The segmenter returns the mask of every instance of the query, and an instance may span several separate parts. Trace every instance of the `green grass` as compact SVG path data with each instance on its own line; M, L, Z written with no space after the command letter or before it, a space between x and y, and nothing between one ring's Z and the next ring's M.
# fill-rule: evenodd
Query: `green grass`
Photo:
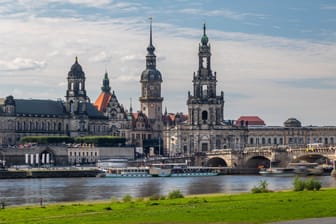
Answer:
M0 223L41 223L65 223L69 224L90 223L178 223L261 223L284 220L290 220L317 217L328 217L336 215L336 207L334 206L336 195L336 189L323 189L319 191L279 192L252 194L248 193L244 194L224 195L204 195L174 199L156 200L142 199L134 199L130 202L120 202L116 201L87 203L82 202L55 204L49 204L44 207L36 206L29 206L7 207L4 209L0 209Z

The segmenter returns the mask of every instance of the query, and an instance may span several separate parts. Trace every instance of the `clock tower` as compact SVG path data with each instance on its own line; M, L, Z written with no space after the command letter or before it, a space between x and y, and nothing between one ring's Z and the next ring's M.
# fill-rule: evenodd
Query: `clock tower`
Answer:
M156 69L156 55L154 54L155 48L152 43L152 19L150 19L150 35L149 46L147 47L146 64L146 69L142 72L140 81L141 85L141 97L139 98L141 110L147 117L150 124L152 130L157 133L152 137L159 137L160 133L162 130L162 107L163 97L161 97L161 89L162 77L160 71Z

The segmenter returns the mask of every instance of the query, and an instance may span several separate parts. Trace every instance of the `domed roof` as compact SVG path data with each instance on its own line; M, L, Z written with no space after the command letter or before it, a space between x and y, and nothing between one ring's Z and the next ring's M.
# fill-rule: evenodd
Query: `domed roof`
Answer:
M301 127L301 122L295 118L289 118L284 122L284 126L287 127Z
M206 34L204 34L201 39L202 46L203 45L207 45L208 41L208 38Z
M79 78L83 78L85 77L85 73L83 71L81 66L78 62L78 58L76 57L75 63L72 65L70 70L68 74L68 77Z
M143 71L141 77L141 81L162 81L162 77L160 71L156 70L158 69L147 68L147 69Z
M206 34L206 25L204 22L203 29L203 35L201 39L202 46L203 45L207 45L208 43L208 38Z
M5 105L14 105L15 107L15 101L13 96L11 95L9 96L7 96L5 100Z

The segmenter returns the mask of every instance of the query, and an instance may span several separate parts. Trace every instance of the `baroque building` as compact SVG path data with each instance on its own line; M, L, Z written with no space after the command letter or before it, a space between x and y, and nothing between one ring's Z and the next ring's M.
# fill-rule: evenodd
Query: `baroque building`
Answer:
M76 58L67 75L67 86L65 100L17 99L13 96L8 96L0 102L0 145L6 146L17 144L21 137L28 136L71 136L108 135L124 137L129 145L136 147L139 153L144 153L148 155L192 155L209 152L216 149L227 149L239 151L250 147L275 146L285 145L292 147L303 147L311 143L318 143L328 146L334 146L336 141L336 126L302 126L298 120L291 118L284 122L284 126L268 126L258 116L247 116L241 117L235 122L224 119L224 92L217 93L218 74L212 70L211 57L211 49L205 23L203 27L203 33L198 48L198 70L192 74L192 91L187 92L187 114L162 112L164 99L161 94L162 74L157 68L155 50L153 43L152 21L150 21L149 34L149 43L147 50L145 68L140 76L140 85L141 93L139 98L140 106L139 110L133 111L132 104L128 110L119 102L116 92L111 87L107 71L104 75L100 94L94 103L90 102L85 86L86 77L83 69ZM87 149L81 156L89 154L88 161L92 161L104 154L93 149ZM79 161L79 153L78 148L68 152L69 162Z
M68 87L66 93L65 101L60 101L33 99L16 99L12 96L7 96L0 108L0 145L11 145L15 144L24 136L39 136L43 135L64 136L106 135L109 134L108 119L91 104L86 94L85 83L85 74L76 57L75 63L72 65L67 77L68 83Z
M203 34L198 52L198 71L193 74L193 93L188 92L187 107L188 105L188 117L187 121L167 123L164 131L165 147L166 153L171 155L182 154L192 155L196 153L203 153L208 152L214 149L222 149L228 148L239 149L243 148L246 143L247 137L247 128L235 126L232 123L224 121L224 95L223 90L218 96L216 91L217 81L217 74L211 70L211 47L206 32L206 26L204 23L203 30Z

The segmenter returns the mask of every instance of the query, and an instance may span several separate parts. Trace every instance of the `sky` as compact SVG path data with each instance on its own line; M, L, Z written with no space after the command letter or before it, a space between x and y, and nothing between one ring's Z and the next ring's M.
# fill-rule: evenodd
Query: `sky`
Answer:
M187 100L188 92L193 90L192 82L193 74L198 68L198 47L202 34L205 21L212 53L212 70L217 73L217 96L224 90L224 120L235 120L242 116L259 116L269 125L282 125L287 118L294 117L301 121L303 125L336 125L336 1L318 0L256 0L252 1L238 0L150 0L144 1L120 0L0 0L0 99L12 94L17 99L64 99L67 87L67 75L77 56L86 76L86 89L92 103L99 96L105 71L109 74L111 88L115 91L119 102L128 108L131 100L134 112L139 109L140 86L140 76L145 67L146 48L149 42L149 18L153 17L153 43L156 49L157 67L163 78L161 94L164 98L163 106L171 113L181 112L187 113Z

